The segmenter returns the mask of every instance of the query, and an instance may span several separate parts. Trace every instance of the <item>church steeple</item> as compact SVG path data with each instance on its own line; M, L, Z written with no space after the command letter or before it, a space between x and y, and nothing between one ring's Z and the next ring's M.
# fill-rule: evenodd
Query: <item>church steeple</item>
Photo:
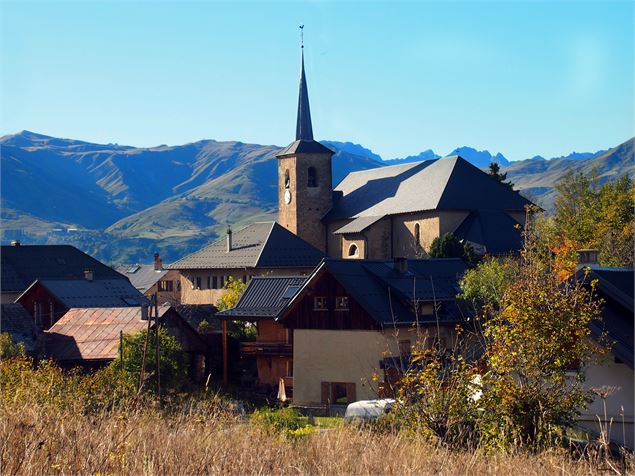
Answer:
M302 53L301 68L300 81L298 105L296 132L296 140L304 140L313 141L313 135L308 94L304 63L304 55L303 44L302 47Z

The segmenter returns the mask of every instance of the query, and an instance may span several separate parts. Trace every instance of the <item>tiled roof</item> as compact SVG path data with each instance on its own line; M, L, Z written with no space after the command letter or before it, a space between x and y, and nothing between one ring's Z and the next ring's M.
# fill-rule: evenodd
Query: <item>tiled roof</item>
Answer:
M453 233L459 240L465 240L475 244L483 246L485 250L488 254L503 254L516 251L522 249L522 231L519 223L503 210L478 210L470 213L468 216Z
M531 202L471 164L458 155L445 158L378 168L351 173L336 186L335 191L343 194L327 215L325 220L348 219L362 217L380 216L429 210L514 210L523 211L525 206Z
M324 255L317 249L275 222L264 222L252 224L232 234L232 250L227 252L227 237L225 236L198 251L187 256L169 266L168 269L212 269L235 268L311 268L317 265Z
M151 288L164 276L168 273L168 270L163 268L158 270L155 269L154 265L137 264L135 265L123 265L116 268L116 271L122 274L128 278L133 286L141 292L144 293Z
M217 317L248 317L257 318L276 317L307 280L308 276L279 277L266 276L252 278L236 306L231 309L217 313Z
M23 343L27 353L31 353L35 352L38 333L33 317L25 310L21 304L12 303L1 304L0 315L0 332L10 334L13 341L17 343Z
M134 334L146 329L148 324L148 320L141 320L141 307L121 307L117 308L95 308L71 309L47 331L47 352L54 360L61 361L88 360L109 360L117 357L121 331L126 335ZM171 307L162 305L159 309L160 318Z
M42 285L65 306L69 308L109 307L139 306L149 301L126 279L95 279L91 281L84 279L74 279L72 280L38 280L22 295L24 296L33 286ZM18 301L22 299L21 295Z
M124 279L119 273L76 248L68 245L22 245L18 246L2 246L0 250L0 257L2 270L0 287L3 292L22 292L37 279L79 279L84 277L84 270L91 269L95 278Z

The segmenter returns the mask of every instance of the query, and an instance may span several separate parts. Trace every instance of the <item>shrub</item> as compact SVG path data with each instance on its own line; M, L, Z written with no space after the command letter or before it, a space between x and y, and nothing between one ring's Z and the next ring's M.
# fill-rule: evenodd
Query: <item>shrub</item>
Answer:
M304 427L304 420L302 416L294 410L290 408L271 409L267 408L262 408L255 411L251 417L251 422L267 432L275 432L279 433L289 430L294 431Z

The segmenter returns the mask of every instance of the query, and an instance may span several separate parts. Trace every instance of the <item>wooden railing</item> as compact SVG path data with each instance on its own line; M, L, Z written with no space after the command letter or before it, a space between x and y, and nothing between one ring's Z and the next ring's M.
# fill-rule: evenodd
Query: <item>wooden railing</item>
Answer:
M241 354L245 356L286 356L291 357L293 354L293 345L283 342L244 342L240 344Z

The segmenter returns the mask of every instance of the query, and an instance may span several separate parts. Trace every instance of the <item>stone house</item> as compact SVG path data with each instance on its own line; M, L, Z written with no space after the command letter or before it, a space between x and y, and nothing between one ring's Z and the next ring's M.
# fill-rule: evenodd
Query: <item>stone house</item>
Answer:
M275 222L262 222L253 224L234 232L229 230L226 236L170 265L167 269L179 271L180 277L181 300L182 304L215 304L224 292L224 288L230 276L246 283L254 276L269 275L295 275L309 274L324 256L319 250Z

